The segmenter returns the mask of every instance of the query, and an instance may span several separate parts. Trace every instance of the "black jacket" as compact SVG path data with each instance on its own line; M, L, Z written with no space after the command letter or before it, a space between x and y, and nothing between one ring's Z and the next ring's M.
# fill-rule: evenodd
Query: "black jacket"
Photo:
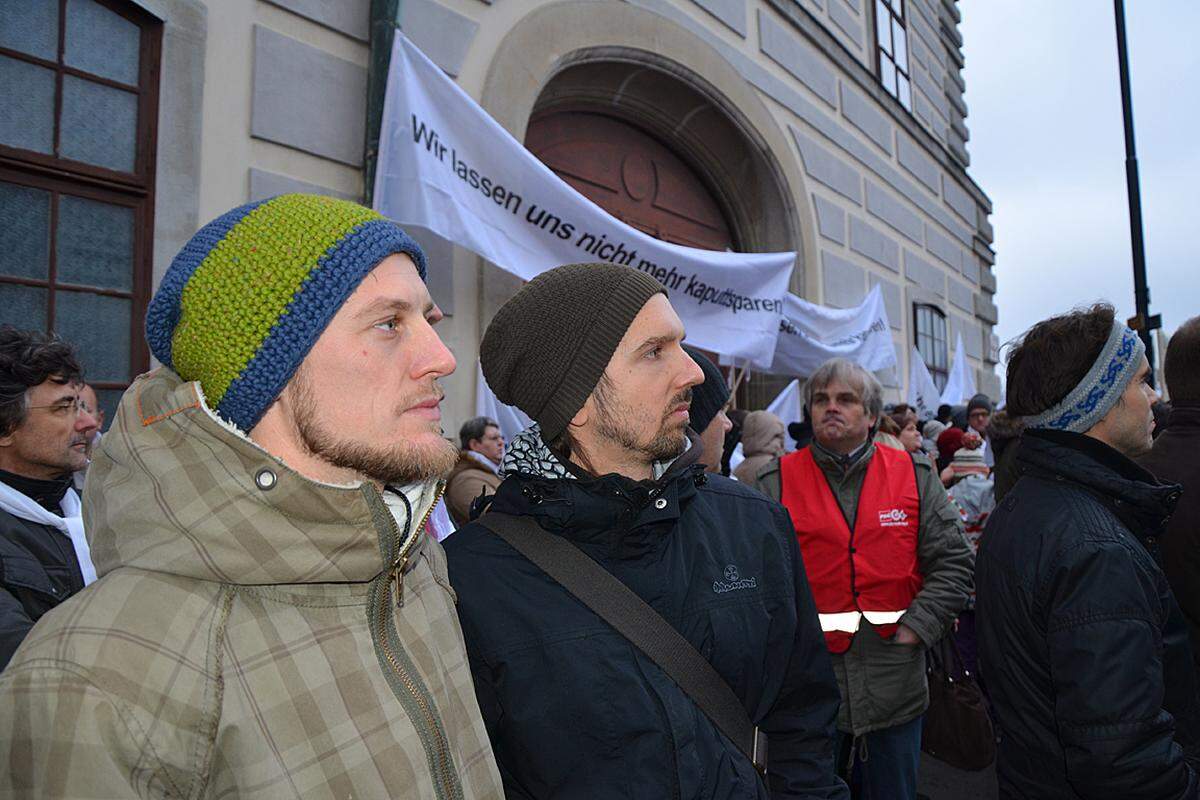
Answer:
M790 521L782 507L722 476L705 475L699 465L676 467L656 483L635 483L615 475L580 480L513 475L501 483L491 510L534 517L545 530L568 538L655 608L707 657L769 736L769 795L747 759L648 658L504 542L474 522L461 529L444 542L477 694L510 800L525 798L846 798L847 790L834 774L833 749L838 693Z
M84 585L77 558L69 538L56 528L19 518L0 509L0 671L4 668L35 622L44 614L82 589Z
M1180 494L1178 486L1158 484L1150 474L1105 444L1084 435L1039 429L1026 431L1017 447L1021 477L990 517L977 560L977 620L981 670L992 700L1001 737L997 768L1002 798L1102 798L1119 800L1197 798L1197 776L1188 762L1200 739L1200 704L1184 620L1158 564L1158 537Z
M1194 658L1200 659L1200 403L1175 402L1164 431L1155 440L1151 453L1139 460L1140 464L1161 480L1182 485L1183 494L1167 526L1166 533L1162 540L1163 566L1169 582L1188 622Z

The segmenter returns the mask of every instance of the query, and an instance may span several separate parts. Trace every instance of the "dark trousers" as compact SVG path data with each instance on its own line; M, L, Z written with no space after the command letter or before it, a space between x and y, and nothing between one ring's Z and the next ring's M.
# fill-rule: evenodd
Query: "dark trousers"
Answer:
M853 796L858 800L915 800L917 796L917 780L921 744L922 716L911 721L891 728L874 731L855 738L848 734L838 734L837 763L839 772L851 787ZM853 748L853 762L851 766L851 752Z

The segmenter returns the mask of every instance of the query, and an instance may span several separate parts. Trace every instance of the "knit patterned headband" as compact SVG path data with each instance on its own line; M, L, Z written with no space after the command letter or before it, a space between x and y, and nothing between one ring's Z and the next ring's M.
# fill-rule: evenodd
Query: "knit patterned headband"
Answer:
M245 432L253 428L290 379L334 315L366 275L390 254L402 253L410 256L423 280L426 263L421 249L403 230L374 211L346 200L292 193L235 208L201 228L174 259L146 311L146 338L156 358L186 381L199 381L210 409Z
M1136 333L1115 320L1113 330L1094 364L1078 385L1058 404L1037 415L1026 418L1026 427L1048 428L1083 433L1100 421L1118 402L1137 370L1146 347Z

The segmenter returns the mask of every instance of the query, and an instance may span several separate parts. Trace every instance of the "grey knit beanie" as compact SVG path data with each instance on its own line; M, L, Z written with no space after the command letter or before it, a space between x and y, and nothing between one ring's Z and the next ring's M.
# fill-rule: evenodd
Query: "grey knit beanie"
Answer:
M649 275L631 268L605 262L565 265L538 275L501 307L484 334L479 357L486 382L501 402L518 407L539 424L546 443L558 438L593 391L621 339L643 306L657 293L667 294L665 288Z

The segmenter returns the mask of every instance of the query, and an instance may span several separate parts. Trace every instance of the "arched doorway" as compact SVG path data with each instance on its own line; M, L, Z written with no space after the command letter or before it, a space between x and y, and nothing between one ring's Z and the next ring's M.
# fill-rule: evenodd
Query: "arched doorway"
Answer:
M733 237L719 202L687 163L658 139L625 120L593 112L568 110L536 115L531 121L526 134L526 147L569 184L613 216L656 238L685 246L716 250L735 249Z

